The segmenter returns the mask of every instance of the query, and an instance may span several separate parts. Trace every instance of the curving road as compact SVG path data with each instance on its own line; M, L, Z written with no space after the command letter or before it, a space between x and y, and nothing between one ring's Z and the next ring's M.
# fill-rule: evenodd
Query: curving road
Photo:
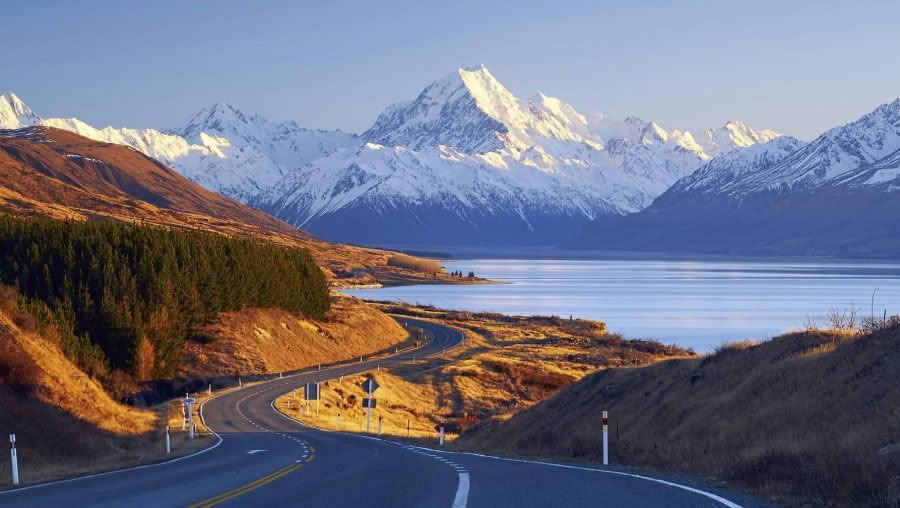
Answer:
M219 435L218 443L198 454L160 464L19 489L0 493L0 506L287 506L291 505L391 507L424 506L450 507L553 506L671 506L678 507L712 506L758 506L758 502L732 493L712 492L706 487L690 486L690 480L640 476L619 469L521 460L421 448L400 442L310 428L277 413L271 405L276 398L306 383L364 371L436 353L460 343L464 336L454 329L428 322L398 318L401 323L414 324L427 330L433 339L416 351L260 383L210 399L201 408L205 424Z

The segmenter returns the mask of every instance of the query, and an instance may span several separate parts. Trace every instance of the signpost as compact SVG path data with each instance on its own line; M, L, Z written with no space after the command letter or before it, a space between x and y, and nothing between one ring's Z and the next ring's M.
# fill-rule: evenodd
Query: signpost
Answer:
M314 383L307 383L305 386L305 396L307 403L307 413L309 409L309 400L316 400L316 416L320 415L319 414L319 382Z
M193 417L192 404L196 402L196 399L192 397L188 397L186 393L186 398L184 399L184 403L186 406L186 410L188 419L189 435L189 439L194 439L194 430L195 432Z
M372 397L372 393L378 389L379 385L370 374L361 385L362 389L367 392L368 398L363 398L363 407L367 408L366 432L369 433L370 431L371 409L375 406L375 401Z

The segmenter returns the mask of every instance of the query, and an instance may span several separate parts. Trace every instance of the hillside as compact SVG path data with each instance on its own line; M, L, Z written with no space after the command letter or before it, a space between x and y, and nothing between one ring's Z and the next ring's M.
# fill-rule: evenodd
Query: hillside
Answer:
M808 144L786 136L765 143L738 149L709 161L692 174L678 181L644 210L627 216L600 217L585 227L580 235L567 245L574 248L631 251L693 252L724 254L780 255L810 255L893 258L900 252L900 242L894 234L900 223L900 108L900 99L879 107L855 121L829 130Z
M229 235L251 237L309 250L331 282L340 279L343 285L440 281L450 283L465 283L441 273L428 273L387 265L391 252L325 242L262 212L204 189L161 163L127 146L96 141L67 131L49 127L38 126L12 130L0 130L0 211L78 220L115 220L213 231ZM354 270L364 272L362 277L355 276Z
M155 460L164 456L164 429L169 417L169 408L165 405L148 409L138 409L115 402L97 381L86 374L65 357L52 329L39 335L35 317L16 305L16 295L7 288L0 288L0 427L6 433L16 433L21 482L30 483L67 476L77 472L95 471ZM173 430L172 443L174 453L179 454L207 444L206 438L188 441L180 430ZM0 486L8 486L11 482L9 457L0 463Z
M322 319L306 318L277 309L252 308L220 314L216 320L201 331L204 342L191 341L184 345L177 374L181 377L209 377L295 370L388 349L406 340L408 333L392 319L375 308L354 298L334 294L331 298L331 308Z
M611 463L694 473L714 484L741 486L786 504L892 506L900 500L900 390L900 319L895 317L870 332L826 331L812 330L784 335L758 345L750 342L725 345L716 353L702 358L672 360L644 367L601 370L563 389L559 394L505 421L485 422L468 430L457 442L460 446L514 453L593 460L601 460L600 411L607 409L610 417Z

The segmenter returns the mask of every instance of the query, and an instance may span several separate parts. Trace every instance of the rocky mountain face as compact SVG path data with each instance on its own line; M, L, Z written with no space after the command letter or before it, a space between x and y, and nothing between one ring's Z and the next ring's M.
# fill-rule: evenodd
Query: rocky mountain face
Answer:
M40 118L12 95L0 96L0 128L16 128L25 123L58 127L98 140L127 145L174 168L201 186L252 205L328 240L357 243L491 245L519 244L552 245L565 240L594 218L640 211L678 180L718 154L774 139L778 135L769 130L757 132L738 121L694 135L631 117L620 123L600 114L584 116L560 99L541 94L527 100L512 95L484 66L460 69L426 87L415 99L387 107L370 129L359 135L301 128L294 122L273 122L222 103L203 109L182 127L164 130L117 128L97 129L77 119Z
M849 256L896 256L900 251L900 241L895 233L900 226L900 105L899 99L879 107L854 122L831 129L807 144L784 135L766 143L735 150L710 160L692 174L680 180L642 211L628 216L600 218L584 228L583 234L570 246L618 250L682 251L753 254L811 254Z

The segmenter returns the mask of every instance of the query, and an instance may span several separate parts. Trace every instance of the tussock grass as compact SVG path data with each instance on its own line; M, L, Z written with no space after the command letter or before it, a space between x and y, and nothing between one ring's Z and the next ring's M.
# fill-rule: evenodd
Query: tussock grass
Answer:
M609 409L611 429L611 460L615 463L695 473L713 484L742 486L778 502L800 505L810 502L824 505L895 506L900 500L900 450L888 452L900 437L900 322L863 332L813 330L786 334L761 344L751 341L725 345L705 358L669 360L644 367L602 370L561 390L557 395L505 421L486 421L471 428L456 441L460 446L536 455L599 460L603 454L599 422L601 409Z

